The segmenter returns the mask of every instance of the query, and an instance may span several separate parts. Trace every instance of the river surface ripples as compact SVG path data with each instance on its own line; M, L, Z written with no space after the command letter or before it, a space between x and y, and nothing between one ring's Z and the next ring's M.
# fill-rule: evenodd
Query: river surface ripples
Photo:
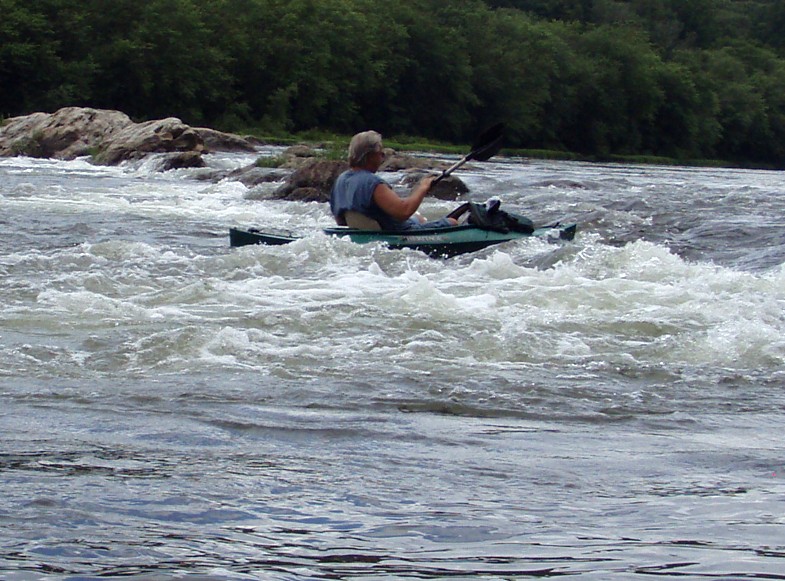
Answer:
M538 224L557 219L580 224L574 242L518 241L447 260L327 237L320 230L332 222L325 204L263 201L239 182L198 179L211 171L244 166L256 156L213 155L207 169L157 173L153 162L111 168L76 162L0 158L0 577L9 581L105 579L516 579L562 577L582 579L785 579L785 230L785 181L781 172L591 164L505 159L460 169L475 201L499 196L503 208L528 215ZM295 231L304 238L286 246L229 248L228 228L237 224ZM427 199L423 209L431 218L447 213L455 203Z

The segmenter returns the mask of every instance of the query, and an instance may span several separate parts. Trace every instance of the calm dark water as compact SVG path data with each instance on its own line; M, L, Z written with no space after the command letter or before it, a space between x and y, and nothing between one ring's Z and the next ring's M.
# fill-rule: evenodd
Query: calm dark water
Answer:
M584 579L785 579L785 449L782 432L785 404L785 244L780 223L785 207L783 173L504 160L460 171L475 201L498 195L506 208L542 221L578 221L580 234L572 244L521 241L446 261L329 238L317 232L331 222L325 205L259 201L240 183L200 181L196 170L159 174L150 166L114 168L19 158L0 160L0 578L12 580L128 578L141 579L519 579L563 576ZM285 228L306 236L289 246L228 248L228 227L239 224ZM215 168L237 167L253 159L227 156L210 159ZM453 204L429 199L423 209L432 216L444 214Z

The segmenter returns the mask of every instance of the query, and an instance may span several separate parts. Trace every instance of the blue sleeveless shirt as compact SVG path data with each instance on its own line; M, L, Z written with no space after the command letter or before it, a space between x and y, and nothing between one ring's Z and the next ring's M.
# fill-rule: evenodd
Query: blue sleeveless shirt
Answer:
M390 185L374 173L366 170L357 170L349 169L341 174L337 179L332 189L330 201L330 207L333 215L338 219L339 223L344 222L343 215L348 211L356 211L377 221L383 230L403 230L411 228L416 221L411 219L403 222L394 219L384 212L373 200L373 192L379 184Z

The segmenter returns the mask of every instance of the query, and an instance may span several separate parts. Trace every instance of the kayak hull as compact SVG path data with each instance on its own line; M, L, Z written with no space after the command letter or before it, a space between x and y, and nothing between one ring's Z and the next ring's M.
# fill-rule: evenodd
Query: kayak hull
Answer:
M563 224L557 223L535 229L532 233L512 232L500 232L471 225L464 225L445 228L425 228L406 231L388 231L364 230L340 226L323 229L326 234L341 237L347 237L355 243L363 244L375 242L381 242L393 249L403 249L407 248L421 251L433 257L449 257L481 250L490 246L518 239L534 236L568 241L573 239L577 228L576 224ZM254 228L230 228L230 246L235 247L255 244L274 245L288 244L300 238L292 235L260 231Z

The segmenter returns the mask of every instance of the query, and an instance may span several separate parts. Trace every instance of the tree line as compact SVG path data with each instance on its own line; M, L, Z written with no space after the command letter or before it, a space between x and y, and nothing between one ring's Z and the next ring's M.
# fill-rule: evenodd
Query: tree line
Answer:
M781 0L450 0L35 0L0 0L0 116L5 117L73 105L118 109L139 120L170 116L231 131L253 128L272 134L317 129L347 134L372 127L387 135L408 135L460 143L468 142L484 128L500 120L507 124L506 145L518 148L560 150L601 157L616 154L656 155L682 159L715 159L785 167L785 5Z

